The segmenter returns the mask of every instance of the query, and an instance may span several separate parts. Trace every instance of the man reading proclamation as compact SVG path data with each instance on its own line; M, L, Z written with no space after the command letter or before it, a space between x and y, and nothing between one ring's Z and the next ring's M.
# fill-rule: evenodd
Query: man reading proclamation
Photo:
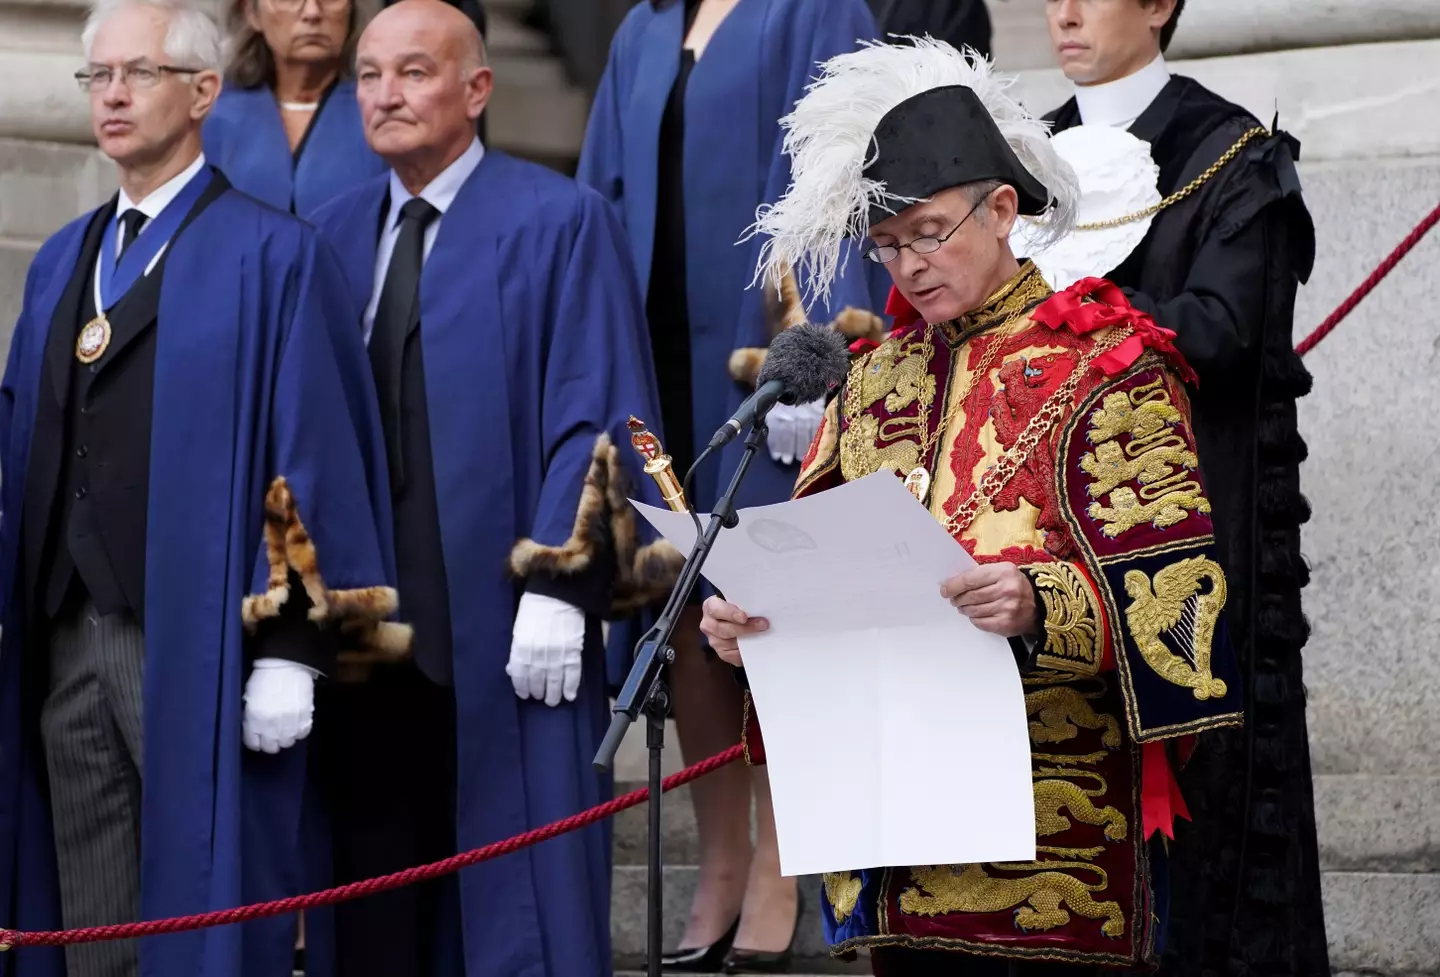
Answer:
M1169 895L1167 840L1185 809L1173 776L1196 734L1242 722L1241 689L1223 614L1227 591L1190 424L1189 369L1165 331L1104 280L1087 279L1058 294L1007 243L1016 216L1026 215L1057 237L1073 225L1076 178L1050 145L1046 128L1006 94L1008 80L942 42L925 39L902 45L878 45L832 59L785 124L794 180L784 199L760 216L763 276L769 287L788 266L823 291L845 238L868 233L867 258L882 263L912 309L883 343L860 354L827 409L796 486L797 498L888 468L981 565L938 586L936 594L980 628L1009 638L1023 679L1032 746L1037 852L1034 862L945 866L863 866L825 876L822 917L827 941L837 955L868 946L876 975L1074 974L1154 965L1163 947ZM743 609L712 596L701 627L722 659L741 665L739 640L769 628L761 607ZM745 736L751 763L765 762L759 717L747 710ZM859 717L830 737L867 736ZM915 818L944 818L944 812L916 810Z

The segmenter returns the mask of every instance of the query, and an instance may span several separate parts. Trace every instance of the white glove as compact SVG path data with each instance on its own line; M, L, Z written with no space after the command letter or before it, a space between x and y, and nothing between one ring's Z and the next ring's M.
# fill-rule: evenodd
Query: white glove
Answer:
M557 706L561 700L572 701L576 698L581 680L585 619L583 611L559 599L534 593L525 593L521 599L513 628L512 649L506 672L511 678L518 697L542 700L550 707Z
M767 413L768 443L771 456L775 461L788 465L804 458L823 418L824 412L824 399L794 406L777 404Z
M264 658L256 660L245 688L242 728L244 746L252 750L276 754L308 736L313 726L315 671L303 665L283 659Z

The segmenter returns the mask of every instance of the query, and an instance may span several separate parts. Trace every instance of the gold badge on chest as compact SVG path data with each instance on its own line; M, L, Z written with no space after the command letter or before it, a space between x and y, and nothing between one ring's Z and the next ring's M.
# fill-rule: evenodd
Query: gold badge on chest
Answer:
M924 503L927 499L931 483L931 477L929 471L921 464L912 469L905 478L904 485L918 501Z
M103 312L87 323L81 330L77 339L75 351L77 360L84 364L92 364L102 357L110 344L112 335L111 325Z

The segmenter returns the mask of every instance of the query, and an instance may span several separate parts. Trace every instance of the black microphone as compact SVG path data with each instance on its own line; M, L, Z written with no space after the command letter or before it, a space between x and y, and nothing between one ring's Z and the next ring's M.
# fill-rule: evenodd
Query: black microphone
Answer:
M844 337L829 327L806 323L785 329L771 342L763 365L758 375L756 390L741 405L710 441L709 448L715 449L731 441L745 429L764 417L777 402L793 405L810 402L821 398L843 381L849 368L849 353Z

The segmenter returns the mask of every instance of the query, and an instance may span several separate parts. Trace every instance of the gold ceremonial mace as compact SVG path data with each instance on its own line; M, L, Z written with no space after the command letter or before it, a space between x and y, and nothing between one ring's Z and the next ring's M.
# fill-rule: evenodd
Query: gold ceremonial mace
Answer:
M650 432L644 423L632 415L628 423L633 447L645 460L644 471L655 480L665 501L674 512L689 512L682 485L672 466L672 459L664 453L658 438Z

